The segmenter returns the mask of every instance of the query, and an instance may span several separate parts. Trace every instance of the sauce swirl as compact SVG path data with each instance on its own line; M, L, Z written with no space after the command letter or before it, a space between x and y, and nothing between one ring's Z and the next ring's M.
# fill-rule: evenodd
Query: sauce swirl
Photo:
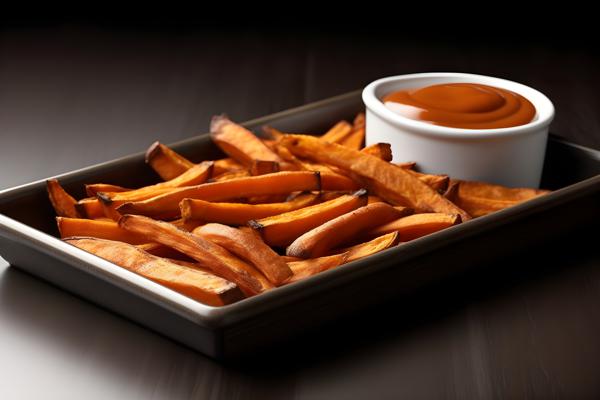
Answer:
M467 129L486 129L505 128L527 124L532 121L536 114L536 110L532 103L523 96L508 90L486 85L470 83L449 83L429 86L422 88L392 92L383 97L382 101L391 110L407 118L443 126Z

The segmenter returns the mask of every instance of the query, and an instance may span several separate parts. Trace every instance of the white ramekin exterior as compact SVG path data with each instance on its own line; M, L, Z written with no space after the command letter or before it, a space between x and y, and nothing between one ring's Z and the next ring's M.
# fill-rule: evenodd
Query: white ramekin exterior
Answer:
M365 87L362 95L366 108L366 145L382 142L391 144L395 162L416 161L420 171L427 173L439 173L448 174L451 178L482 181L514 187L538 187L541 177L549 126L554 116L554 108L550 100L539 91L518 83L502 79L479 75L459 73L424 73L390 77L377 80ZM532 102L537 112L535 119L526 125L508 128L479 130L462 129L438 126L410 119L397 114L387 108L380 99L386 94L398 90L423 87L436 84L454 82L466 82L483 84L507 89L522 95Z

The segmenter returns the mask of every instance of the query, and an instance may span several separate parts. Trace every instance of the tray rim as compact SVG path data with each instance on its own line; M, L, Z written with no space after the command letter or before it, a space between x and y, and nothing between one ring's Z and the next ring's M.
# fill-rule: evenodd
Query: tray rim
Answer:
M308 279L274 289L256 296L228 305L216 307L205 305L99 257L70 245L55 237L0 213L0 228L10 233L17 240L30 247L34 247L49 256L60 260L76 268L128 291L179 315L196 324L209 328L222 328L261 313L266 309L291 303L303 297L304 288L319 285L321 291L363 275L373 274L393 263L402 262L425 252L444 246L468 236L474 235L514 221L525 215L542 211L594 191L600 187L600 174L564 187L546 195L495 213L437 232L363 259L348 263L344 267L323 272ZM1 190L0 198L18 197L20 192L41 184L50 178L66 179L97 169L114 166L143 157L144 151L70 171L47 178ZM246 121L242 125L253 126L358 96L361 89ZM600 151L573 143L552 135L549 139L574 147L589 154L593 159L600 160ZM207 136L208 132L168 144L173 147L184 146ZM368 264L374 264L369 268L365 268ZM1 231L2 236L7 236Z

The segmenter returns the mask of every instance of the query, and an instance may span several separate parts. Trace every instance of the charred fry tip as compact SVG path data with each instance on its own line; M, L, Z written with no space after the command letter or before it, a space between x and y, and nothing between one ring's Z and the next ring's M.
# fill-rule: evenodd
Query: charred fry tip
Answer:
M119 214L126 214L131 211L130 210L133 205L132 201L127 203L125 203L117 207L116 210Z
M155 141L147 150L145 154L145 163L148 163L154 158L158 151L160 146L160 142L159 141Z
M316 176L317 182L317 191L321 192L322 190L322 184L321 175L320 171L314 171L314 175Z
M255 220L252 220L248 221L247 225L253 229L258 230L256 231L261 231L264 227L262 224Z
M360 197L368 196L368 191L366 189L362 188L352 193L353 196Z
M463 222L462 219L461 215L459 214L455 214L456 220L454 224L455 225L457 225Z
M89 218L89 216L84 205L79 203L75 203L74 206L75 210L84 218Z
M103 203L106 205L112 204L113 201L106 193L102 192L98 192L97 194L96 192L96 197Z

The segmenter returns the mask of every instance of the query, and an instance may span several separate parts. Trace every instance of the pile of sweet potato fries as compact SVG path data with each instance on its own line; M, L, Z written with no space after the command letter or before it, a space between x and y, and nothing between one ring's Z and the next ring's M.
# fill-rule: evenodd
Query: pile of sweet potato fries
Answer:
M502 209L543 194L544 190L508 188L484 183L453 180L447 176L418 173L414 162L393 163L389 144L383 143L363 147L365 133L364 114L360 113L352 123L342 120L321 136L288 134L266 126L262 138L223 116L214 117L211 123L211 140L229 157L195 164L157 141L147 150L146 162L163 179L159 184L133 189L100 182L86 185L87 198L76 201L54 179L47 182L49 197L56 212L59 232L65 241L203 303L214 306L229 304L308 277L460 223Z

